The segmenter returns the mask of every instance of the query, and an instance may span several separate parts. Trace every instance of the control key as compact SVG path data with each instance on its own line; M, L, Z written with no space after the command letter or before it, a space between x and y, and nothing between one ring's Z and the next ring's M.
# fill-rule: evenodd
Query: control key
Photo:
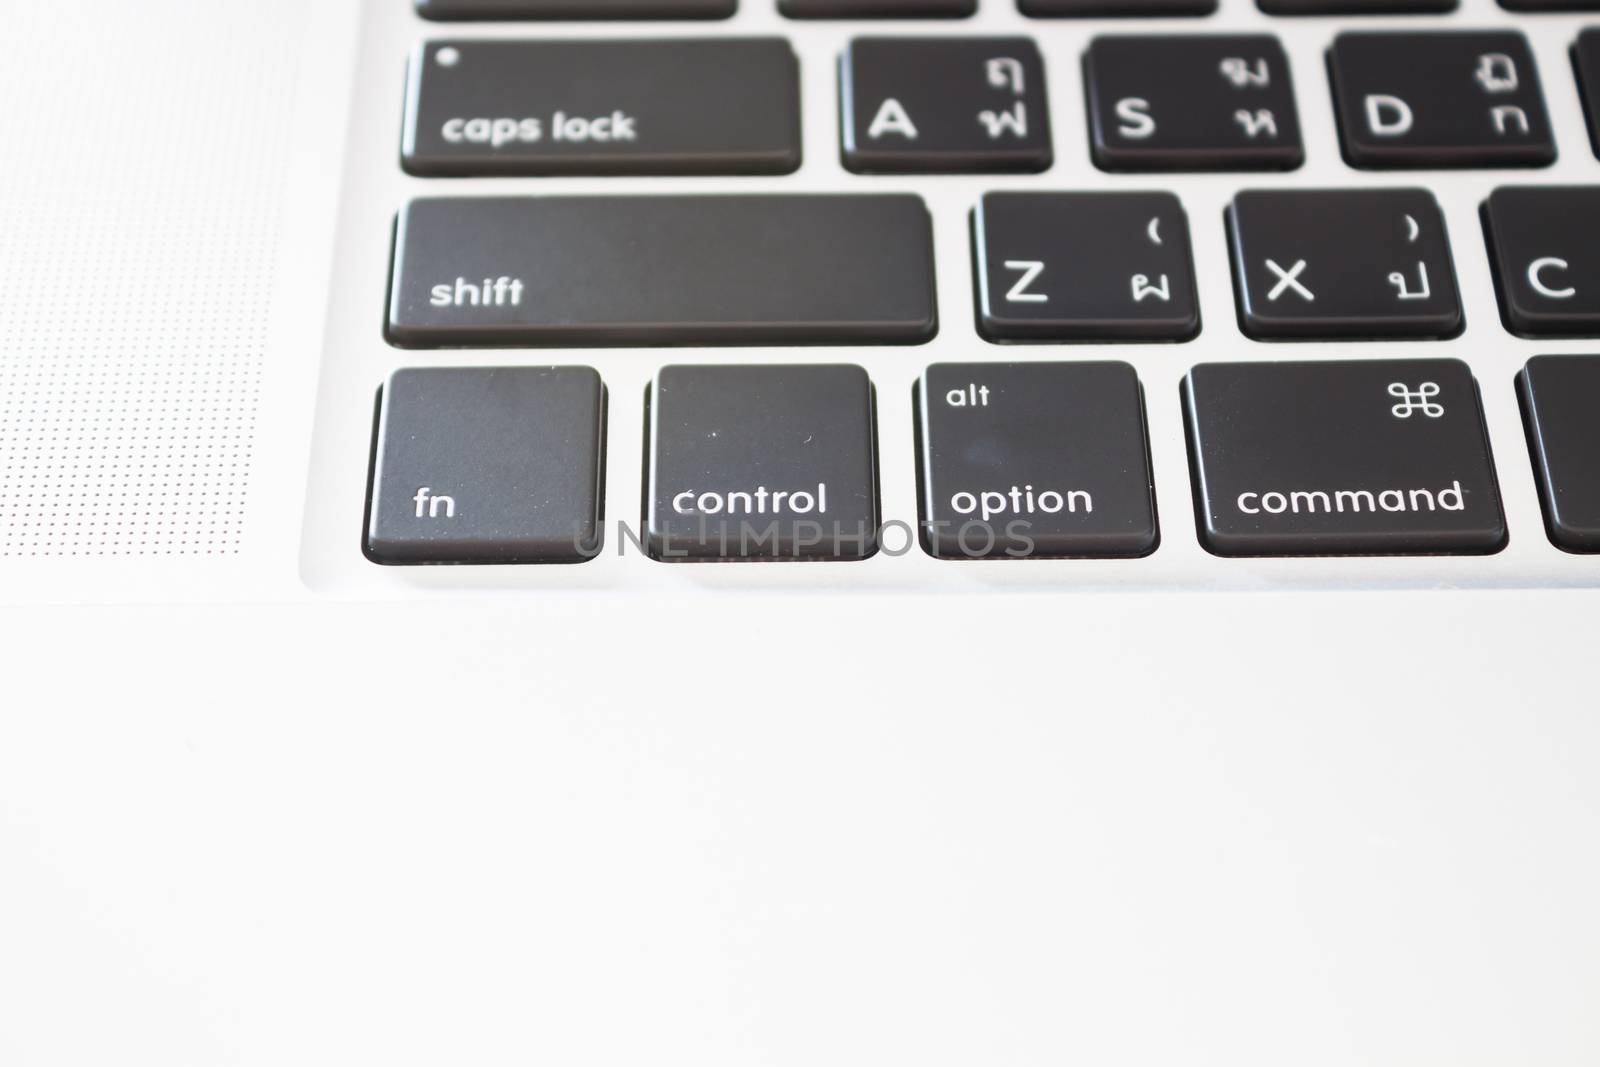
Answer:
M643 525L652 557L666 563L740 560L863 560L877 552L880 522L873 387L864 369L851 364L674 365L660 369L650 389L647 484Z

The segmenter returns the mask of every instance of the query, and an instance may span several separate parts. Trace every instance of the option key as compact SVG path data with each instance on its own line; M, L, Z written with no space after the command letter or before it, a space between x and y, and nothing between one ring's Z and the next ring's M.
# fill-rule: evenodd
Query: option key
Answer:
M1156 548L1158 535L1141 388L1133 367L1121 362L992 363L936 364L927 369L917 387L919 481L922 543L930 555L945 559L1143 556Z

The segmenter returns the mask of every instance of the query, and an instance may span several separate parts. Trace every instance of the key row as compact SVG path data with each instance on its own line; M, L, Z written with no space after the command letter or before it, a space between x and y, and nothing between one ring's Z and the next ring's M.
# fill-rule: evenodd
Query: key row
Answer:
M605 41L450 40L426 43L412 59L401 157L407 171L417 176L779 174L796 171L802 160L799 65L788 41L778 38ZM1555 161L1556 148L1534 60L1525 36L1507 31L1340 33L1328 51L1328 68L1344 159L1365 169L1540 166ZM1090 146L1094 165L1108 171L1290 170L1306 158L1288 60L1281 43L1271 35L1132 35L1095 37L1082 57ZM845 168L858 173L1040 172L1055 162L1043 56L1031 38L871 38L851 41L840 64L841 156ZM1600 28L1583 31L1572 51L1596 149L1600 148Z
M1507 531L1476 382L1466 364L1449 358L1357 361L1220 363L1195 366L1181 384L1197 529L1204 548L1223 556L1493 553L1505 546ZM1160 542L1142 386L1128 363L1088 362L943 363L928 367L913 393L919 508L916 540L938 558L1108 558L1148 556ZM647 394L646 490L637 543L657 560L864 559L883 547L886 527L879 500L875 393L864 369L851 364L670 366L659 371ZM375 561L389 564L583 562L601 551L607 399L599 374L587 367L410 368L393 373L382 393L368 504L367 552ZM1569 552L1600 552L1600 356L1548 356L1531 359L1517 380L1550 540Z
M405 347L920 344L939 330L931 218L921 198L904 194L629 197L420 198L398 220L388 323L390 342ZM1465 319L1443 213L1432 194L1422 189L1241 191L1225 212L1238 320L1245 335L1262 340L1449 338L1461 332ZM992 342L1185 341L1200 333L1201 317L1186 212L1170 193L1004 193L985 194L971 216L977 328ZM1484 202L1482 216L1505 327L1519 336L1600 336L1600 186L1500 188Z
M739 0L416 0L416 8L422 16L439 20L523 20L722 19L735 15ZM880 18L958 18L976 15L980 0L777 0L777 10L787 17L799 19ZM1217 0L1015 0L1018 11L1030 17L1206 16L1217 11ZM1256 0L1259 9L1277 15L1445 13L1456 9L1459 0ZM1514 11L1567 11L1600 9L1600 0L1499 0L1501 7Z

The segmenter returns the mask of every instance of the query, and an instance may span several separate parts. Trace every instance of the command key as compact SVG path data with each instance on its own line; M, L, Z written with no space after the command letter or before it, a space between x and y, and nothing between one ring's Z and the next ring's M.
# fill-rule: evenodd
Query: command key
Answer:
M1199 533L1206 549L1223 556L1489 553L1505 546L1506 526L1476 384L1466 364L1452 359L1205 364L1192 368L1183 386Z

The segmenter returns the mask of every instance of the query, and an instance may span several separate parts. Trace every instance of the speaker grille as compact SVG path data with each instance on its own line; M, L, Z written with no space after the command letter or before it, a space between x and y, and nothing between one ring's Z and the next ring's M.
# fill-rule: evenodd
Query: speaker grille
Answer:
M100 4L94 22L73 15L74 5L38 5L12 39L31 42L0 65L0 143L30 150L8 155L0 205L0 557L233 554L244 545L251 467L275 262L293 70L293 45L281 17L241 18L241 10L207 14L207 5L156 0L116 10Z

